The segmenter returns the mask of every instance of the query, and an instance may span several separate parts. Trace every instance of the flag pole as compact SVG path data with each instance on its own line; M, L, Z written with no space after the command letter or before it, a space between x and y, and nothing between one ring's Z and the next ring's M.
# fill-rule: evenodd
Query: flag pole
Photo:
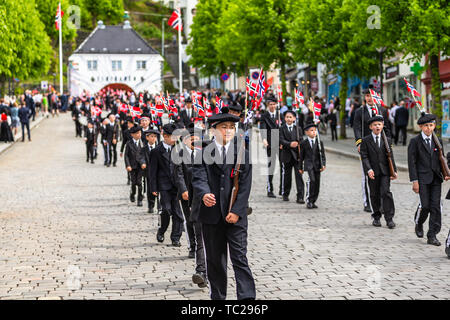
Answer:
M182 18L181 11L180 2L178 2L179 6L178 5L179 14L179 18L180 20L178 26L178 35L179 63L179 87L180 97L181 97L183 90L182 68L182 62L181 43L181 29L183 24L182 23Z
M60 93L62 96L63 92L63 65L62 37L62 17L61 8L61 4L59 1L59 15L58 19L59 31L59 61L60 81Z

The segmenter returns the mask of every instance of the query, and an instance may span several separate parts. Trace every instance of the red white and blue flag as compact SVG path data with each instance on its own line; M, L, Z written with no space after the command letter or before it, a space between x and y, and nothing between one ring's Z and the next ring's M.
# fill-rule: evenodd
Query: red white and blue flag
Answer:
M221 100L219 96L216 96L216 101L215 105L216 105L215 113L218 114L216 113L221 113L222 111L222 109L224 105L223 100Z
M384 107L385 105L379 94L375 91L371 89L369 90L373 100L375 104L380 105Z
M177 30L177 32L179 28L183 29L182 25L181 16L179 9L175 9L168 21L168 25Z
M59 2L57 10L55 17L55 26L56 30L59 30L60 26L60 21L61 21L64 14L63 10L62 12L61 9L61 5Z
M140 107L136 106L135 106L131 108L130 111L132 117L135 118L135 117L140 118L142 113L142 111Z
M248 77L247 76L246 83L246 89L249 94L251 97L256 96L257 88L256 89L256 84L250 81Z
M295 90L295 100L299 108L302 105L304 105L304 97L301 91L296 89Z
M269 86L265 81L265 77L263 73L263 70L262 67L258 78L257 89L257 94L261 97L263 97L266 91L269 87Z
M407 78L404 78L405 84L406 82L407 89L412 95L420 98L421 96L418 92L406 79Z

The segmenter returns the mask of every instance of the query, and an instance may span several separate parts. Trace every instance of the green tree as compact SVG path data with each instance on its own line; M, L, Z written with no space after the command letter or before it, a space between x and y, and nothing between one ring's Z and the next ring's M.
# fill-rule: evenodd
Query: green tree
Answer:
M98 20L102 20L106 24L116 25L122 21L124 14L124 9L123 0L84 0L84 4L87 9L90 13L92 17L92 26L96 25Z
M61 2L61 7L63 12L64 12L62 20L62 34L63 40L73 41L76 37L76 29L67 27L67 22L69 18L68 14L67 14L70 4L69 0L35 0L35 6L39 13L40 19L44 25L45 30L48 35L52 40L53 47L57 47L58 43L58 37L59 32L55 26L55 18L59 2Z

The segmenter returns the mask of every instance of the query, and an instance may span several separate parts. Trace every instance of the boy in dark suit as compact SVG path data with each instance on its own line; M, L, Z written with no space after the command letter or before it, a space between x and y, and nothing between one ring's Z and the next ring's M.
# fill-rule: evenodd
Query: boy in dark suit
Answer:
M96 146L96 139L95 141L96 135L94 129L94 123L90 120L87 127L85 131L85 138L84 138L86 145L86 156L87 154L86 162L89 162L89 159L93 165L94 163L94 146Z
M172 245L177 247L181 246L180 239L182 232L184 219L182 214L177 195L178 193L176 177L175 166L171 158L171 153L176 141L176 137L172 135L176 128L175 124L167 124L163 126L163 140L152 152L150 163L150 190L154 196L160 195L161 206L162 210L161 217L161 225L157 233L157 241L161 243L164 241L164 234L168 227L170 222L170 217L172 217L172 228L171 237Z
M438 246L442 245L435 236L440 232L441 226L441 186L444 179L448 180L450 177L444 177L441 171L439 157L439 153L433 140L433 131L436 126L436 116L431 114L424 114L418 119L417 123L421 129L421 133L411 139L408 148L408 165L410 181L414 184L412 187L414 192L419 194L420 198L420 202L415 215L415 229L416 235L420 238L424 237L423 228L423 224L427 219L430 213L429 228L427 235L427 243L433 245Z
M317 208L315 203L318 198L320 187L320 173L326 169L326 161L324 149L322 140L318 146L317 131L317 126L311 122L305 126L304 132L307 136L307 138L301 142L300 147L301 152L300 157L300 173L303 174L305 170L308 172L307 193L307 208L310 209Z
M138 197L137 206L142 206L143 195L142 192L142 179L143 171L146 167L145 159L142 152L141 130L140 126L136 126L132 128L131 127L130 132L132 139L128 141L126 146L124 160L125 160L126 170L130 173L131 183L131 188L130 201L133 202L135 201L136 187L138 188Z
M107 127L109 123L109 119L107 118L106 118L102 120L102 123L99 129L101 137L101 142L103 146L104 156L104 165L107 166L110 160L109 159L109 146L107 140Z
M366 172L368 179L369 197L372 210L373 226L381 227L380 219L383 211L388 228L391 229L395 228L395 224L393 220L395 209L393 196L390 190L390 181L397 178L396 167L392 151L391 155L395 172L395 176L391 178L385 143L382 137L382 132L384 125L384 118L381 116L376 116L367 120L372 133L363 138L361 145L360 152L364 170ZM392 150L392 143L388 137L389 148Z
M207 276L210 287L210 293L211 299L226 300L227 284L227 256L229 252L235 275L238 300L245 299L256 299L255 283L247 259L247 236L248 222L247 215L248 199L250 194L252 177L252 169L249 159L249 154L246 148L240 148L242 141L235 139L235 123L239 121L239 117L225 113L214 115L208 118L215 139L202 149L200 164L195 163L193 169L193 179L192 183L195 197L201 200L199 215L199 220L202 224L202 231L206 256ZM233 184L233 176L238 157L238 150L243 150L243 156L240 162L237 197L233 204L230 203Z
M189 258L196 258L196 264L195 273L192 277L192 281L202 289L207 286L204 250L202 236L202 225L198 220L198 216L200 204L199 198L195 196L192 181L192 172L195 161L195 157L201 152L193 146L197 143L201 142L202 130L194 128L194 123L190 123L182 135L182 140L183 144L178 153L179 159L176 166L178 177L178 182L179 198L181 201L183 212L185 216L187 231L189 239ZM197 162L201 163L201 159Z
M114 167L116 166L117 158L117 152L116 148L119 137L119 123L116 119L116 117L114 114L110 113L108 116L110 122L106 127L106 138L109 148L109 161L107 165L109 167L112 161L112 163Z
M145 132L145 136L147 143L143 148L143 152L147 166L145 173L145 181L147 189L148 213L153 213L156 198L150 190L150 171L149 167L151 162L151 154L158 144L157 140L160 133L156 130L151 129Z
M126 126L125 130L122 131L122 142L120 150L120 157L123 157L123 153L125 149L125 147L128 141L132 139L131 135L129 131L130 129L134 127L135 124L132 117L131 116L127 116L126 119ZM130 173L128 171L127 174L127 184L130 185L131 183L130 177Z
M280 151L280 159L282 167L282 195L284 201L288 201L292 182L292 168L294 172L297 190L297 203L304 204L304 183L301 175L299 171L300 145L302 139L303 129L298 127L298 134L301 136L297 136L297 127L294 123L296 117L296 113L288 109L284 114L285 123L280 127L280 144L282 148Z

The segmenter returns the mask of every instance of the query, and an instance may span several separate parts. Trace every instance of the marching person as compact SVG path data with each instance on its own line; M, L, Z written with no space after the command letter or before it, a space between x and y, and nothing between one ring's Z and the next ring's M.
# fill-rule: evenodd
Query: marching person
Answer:
M273 183L272 183L277 156L279 155L279 141L272 141L272 138L278 138L276 130L279 129L280 125L278 122L278 111L276 110L277 104L275 98L269 98L267 101L268 110L261 116L260 124L260 128L263 145L266 150L268 159L268 169L269 169L267 181L267 196L271 198L275 198ZM281 181L280 183L280 196L281 194ZM281 174L280 176L280 182L281 180ZM271 132L274 131L275 133Z
M156 199L155 195L152 194L150 184L150 171L149 167L151 162L151 153L156 147L158 143L158 139L160 132L156 130L150 129L144 133L146 138L147 144L143 146L143 150L145 159L147 166L144 176L145 178L147 196L148 204L148 213L153 213Z
M289 196L292 183L292 168L294 170L297 192L297 203L304 204L304 184L302 176L299 171L300 149L300 144L303 139L303 129L298 128L299 137L297 134L297 127L294 123L297 114L291 110L287 110L283 115L285 122L280 129L280 144L282 148L280 152L280 159L282 167L282 195L284 201L289 201Z
M439 155L439 151L436 146L432 135L436 125L436 116L431 114L424 114L416 121L422 132L410 140L408 147L408 165L410 181L414 184L412 187L414 192L419 194L420 202L415 215L415 232L418 238L424 237L423 225L430 214L429 227L427 234L427 243L431 245L440 246L441 244L436 237L441 228L441 186L444 179L440 166ZM445 177L447 181L450 177Z
M27 129L28 139L30 142L31 140L30 131L30 127L29 122L32 115L32 111L24 104L22 104L18 112L18 115L20 120L22 131L22 140L20 141L24 142L25 138L25 128Z
M178 189L184 215L185 215L186 227L189 239L189 258L196 258L196 265L195 272L192 278L193 283L202 288L207 287L206 271L202 233L202 225L198 220L198 214L200 207L200 200L195 196L192 183L192 172L195 161L195 157L199 154L199 150L195 148L194 144L201 141L202 130L194 129L194 123L190 123L182 136L183 145L178 154L180 160L176 167L178 178Z
M395 213L395 209L393 196L390 190L390 180L397 179L397 171L392 151L391 156L395 173L395 177L391 177L385 142L382 138L382 132L384 124L384 118L381 116L376 116L369 119L368 123L372 133L362 139L360 151L364 170L368 177L369 199L372 210L373 226L377 227L381 227L380 220L383 212L387 225L389 229L394 229L395 225L393 218ZM389 146L391 150L392 146L391 140L387 138Z
M195 111L193 110L192 105L192 101L190 97L185 98L185 107L184 109L180 111L179 115L181 122L186 128L188 127L190 123L194 122L194 120L197 116Z
M84 138L86 145L86 156L87 154L86 162L89 162L89 159L93 165L94 163L94 146L96 146L96 136L94 128L94 124L91 120L90 122L89 120L87 128L85 130L85 138Z
M126 167L126 170L130 173L131 185L130 201L135 203L136 186L138 190L137 206L142 206L143 195L142 192L142 179L143 171L146 167L146 163L142 151L141 130L140 126L136 126L132 128L131 127L130 132L132 139L127 142L124 158Z
M107 166L109 162L110 164L110 160L109 153L110 155L109 149L109 145L107 139L107 127L109 124L109 120L110 119L106 118L102 120L102 124L99 129L101 137L101 141L103 146L104 156L104 166Z
M109 148L109 161L107 165L108 168L111 164L112 161L113 166L116 167L117 157L117 151L116 149L119 136L119 126L120 128L118 121L116 121L116 116L112 113L108 114L108 118L110 122L108 126L107 125L106 138Z
M82 135L82 126L80 122L79 123L79 119L81 115L81 101L78 99L76 99L75 105L72 110L72 118L75 124L76 133L76 137L81 137Z
M208 118L215 138L207 147L203 148L199 155L202 159L201 164L195 163L193 169L193 179L192 183L195 197L201 200L199 215L199 220L202 224L202 231L205 249L207 278L210 286L210 298L216 300L225 300L227 292L227 257L229 252L235 275L237 295L237 300L250 299L256 299L255 283L247 259L247 234L248 224L247 213L248 199L250 194L252 178L252 168L250 163L248 150L244 149L244 156L239 167L238 186L237 194L233 204L231 196L234 180L231 176L235 169L237 163L238 141L235 137L235 123L239 121L239 117L225 113L214 115Z
M126 119L126 126L125 130L122 131L122 142L120 150L120 157L123 157L123 153L126 145L129 140L132 139L131 135L129 131L130 129L134 127L135 124L132 117L131 116L127 116ZM127 185L130 185L131 181L130 178L130 174L127 170Z
M326 169L326 159L322 140L320 143L320 148L318 144L317 133L317 125L310 123L305 126L304 132L308 137L302 141L300 145L301 154L300 155L300 174L304 174L304 170L308 172L307 193L307 208L309 209L318 208L315 203L318 198L320 187L320 174Z
M384 120L384 129L387 137L391 138L391 128L390 123L387 112L384 108L379 107L374 104L369 88L363 91L365 103L362 105L355 111L353 126L356 146L359 154L360 150L360 145L364 136L370 135L371 132L369 128L368 121L371 117L378 115L383 116ZM370 207L366 177L365 179L366 174L363 169L362 163L361 162L362 180L362 193L364 205L364 211L368 212L372 212Z
M181 247L180 240L182 233L184 219L182 214L177 195L178 191L176 181L176 174L173 161L172 162L171 152L175 145L176 137L172 135L176 128L175 124L167 124L163 126L163 139L152 152L150 164L150 190L155 197L160 193L161 210L162 208L161 219L161 225L157 232L157 241L161 243L164 241L164 235L170 223L170 217L172 217L172 229L171 236L172 245L176 247Z

